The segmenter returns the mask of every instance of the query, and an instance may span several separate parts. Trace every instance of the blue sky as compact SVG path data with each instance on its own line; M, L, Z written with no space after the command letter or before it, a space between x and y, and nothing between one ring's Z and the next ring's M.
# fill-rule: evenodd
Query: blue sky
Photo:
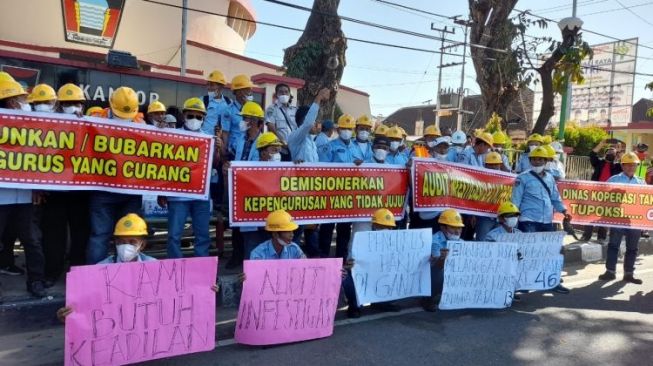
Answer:
M346 55L348 63L341 84L369 92L372 113L387 115L402 107L419 104L430 99L435 100L439 59L440 55L398 49L349 41ZM585 22L582 28L624 39L638 37L641 44L652 48L639 48L638 55L650 59L638 58L637 63L637 72L653 74L653 20L650 16L653 12L653 0L578 0L578 16ZM369 21L421 33L437 35L431 28L432 21L438 29L453 23L441 18L399 9L371 0L341 0L339 11L340 15ZM283 56L283 49L294 44L301 34L297 32L259 25L256 33L249 41L245 52L247 56L281 65ZM345 21L342 28L346 36L388 43L435 50L440 46L439 41L415 37L374 28ZM260 0L251 0L261 21L303 28L309 13ZM530 9L533 13L557 20L571 15L571 0L520 0L515 8L523 10ZM468 0L437 1L411 0L389 0L408 6L448 16L468 14ZM447 88L458 88L460 81L460 67L443 68L442 87ZM653 93L644 90L644 84L653 81L653 77L636 76L634 102L643 97L653 97ZM472 64L469 59L466 68L465 86L474 94L479 92ZM550 36L560 38L560 33L556 25L551 24L547 30L531 30L529 34ZM584 39L591 44L610 42L607 38L584 32ZM285 0L289 2L310 7L313 0ZM454 35L448 35L452 40L463 40L463 32L459 27ZM460 61L460 57L444 56L444 63ZM622 8L621 4L640 15L643 19ZM462 53L462 47L453 52Z

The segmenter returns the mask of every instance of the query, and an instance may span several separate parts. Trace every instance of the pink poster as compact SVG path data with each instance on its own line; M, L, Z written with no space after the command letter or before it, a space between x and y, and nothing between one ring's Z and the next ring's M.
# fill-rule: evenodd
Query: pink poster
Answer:
M342 277L342 259L337 258L324 259L272 260L250 260L244 262L244 270L246 277L243 287L235 333L235 340L241 344L256 345L279 344L332 336Z
M66 304L74 310L66 319L65 334L65 365L121 365L203 351L213 350L215 346L215 293L210 287L216 283L217 257L161 260L157 261L81 266L68 273L66 284Z

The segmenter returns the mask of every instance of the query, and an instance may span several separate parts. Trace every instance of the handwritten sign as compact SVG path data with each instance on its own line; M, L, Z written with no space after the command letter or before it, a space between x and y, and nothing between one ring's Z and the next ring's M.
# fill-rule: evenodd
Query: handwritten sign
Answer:
M74 310L66 319L65 338L65 365L120 365L215 349L215 294L210 288L216 281L217 257L198 258L83 266L77 267L67 275L66 288L67 305Z
M387 301L416 296L430 296L431 288L430 266L429 261L431 250L432 233L430 229L417 229L415 230L392 230L357 232L354 238L352 248L352 256L355 261L352 273L356 290L357 301L359 306L366 303Z
M554 288L560 284L560 279L564 261L564 256L560 252L564 240L565 232L544 232L542 233L525 233L503 234L497 236L497 242L510 242L519 244L519 251L522 257L518 265L518 277L517 290L546 290Z
M505 308L511 306L517 278L517 257L518 245L510 243L448 241L449 253L445 262L444 273L444 286L439 308L445 310L471 308Z
M275 260L252 260L244 262L244 271L246 275L242 293L235 333L236 342L251 345L263 345L278 344L327 337L332 335L340 290L342 262L340 258L323 259Z

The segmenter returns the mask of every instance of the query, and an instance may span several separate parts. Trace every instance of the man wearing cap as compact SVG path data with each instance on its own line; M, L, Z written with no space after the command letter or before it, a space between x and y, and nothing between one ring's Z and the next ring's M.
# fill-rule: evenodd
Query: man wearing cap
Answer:
M320 162L319 157L318 148L316 142L317 135L314 136L316 125L320 125L316 121L321 103L330 97L330 90L325 88L320 91L309 108L305 106L300 107L295 115L296 121L299 127L290 133L287 140L292 160L311 163Z
M372 145L370 141L371 132L373 124L370 118L366 115L362 115L356 120L355 135L355 140L352 144L353 154L356 160L361 160L364 162L371 162L373 153L372 150Z
M493 139L493 148L492 150L500 154L502 162L503 162L503 166L501 170L511 172L511 166L508 157L504 151L505 145L509 142L510 138L502 131L497 131L492 135Z
M520 213L518 207L509 201L507 201L500 204L497 211L497 220L499 225L486 234L485 241L495 242L498 235L506 233L518 233L522 232L517 227Z
M227 155L227 160L233 160L237 144L240 139L244 138L244 131L241 126L242 115L240 114L244 104L248 101L253 101L252 89L254 85L248 76L243 74L235 76L232 80L231 89L235 98L224 111L221 118L222 128L223 149Z
M516 173L521 173L526 171L531 168L529 156L529 152L533 151L536 148L543 144L543 139L541 135L537 133L533 133L528 137L527 144L527 150L521 154L517 164L516 169L515 168Z
M277 210L270 213L266 219L265 231L268 232L271 238L257 245L250 255L250 260L289 259L301 259L306 258L299 245L293 242L293 233L298 227L289 213L284 210Z
M290 133L298 128L295 116L298 108L292 105L292 97L290 87L286 84L280 83L275 86L274 103L267 108L265 112L265 122L269 131L275 133L283 144L287 144Z
M465 158L465 146L467 142L467 137L463 131L455 131L451 137L451 144L450 148L448 152L448 161L455 162L463 162Z
M231 99L223 95L223 91L226 84L226 79L223 73L219 70L214 70L208 75L207 82L207 95L203 96L203 101L206 107L206 117L201 129L204 133L217 136L216 131L222 130L222 116L231 103Z
M555 231L553 223L553 215L554 211L562 213L566 220L571 220L571 215L568 214L566 208L563 203L555 181L552 175L545 170L545 165L549 155L543 147L539 146L529 153L531 169L518 175L516 178L513 188L511 202L520 209L520 213L518 228L524 232L546 232ZM567 293L570 291L561 285L560 285L553 290L560 293Z

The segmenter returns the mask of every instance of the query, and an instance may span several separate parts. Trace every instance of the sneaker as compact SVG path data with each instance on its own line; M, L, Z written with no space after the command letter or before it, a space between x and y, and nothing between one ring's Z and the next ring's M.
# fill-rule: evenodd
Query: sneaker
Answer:
M15 276L24 275L25 271L15 265L11 265L4 267L0 268L0 274Z
M602 281L611 281L616 279L616 276L614 272L606 271L606 272L599 276L598 279Z
M47 296L47 292L44 285L42 281L35 281L28 284L27 287L28 292L34 296L34 297L41 298Z
M352 306L348 306L347 313L347 317L353 319L362 317L361 316L361 311L360 307Z
M634 278L632 274L627 274L623 276L623 281L639 285L640 285L644 282L640 279L636 278Z
M570 293L570 289L567 288L560 284L551 290L554 291L554 292L562 294L566 294Z
M380 311L385 312L398 312L402 309L399 306L393 303L389 302L384 302L380 303L371 303L370 308Z

